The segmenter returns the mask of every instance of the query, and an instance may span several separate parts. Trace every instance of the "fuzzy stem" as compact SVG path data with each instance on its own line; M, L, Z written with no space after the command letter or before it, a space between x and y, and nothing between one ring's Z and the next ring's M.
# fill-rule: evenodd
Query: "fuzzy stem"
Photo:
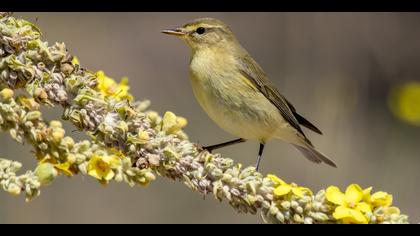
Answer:
M13 110L25 113L8 119L7 111L3 117L4 130L13 130L14 138L18 140L28 139L35 148L39 160L45 160L48 155L46 162L54 166L53 170L48 166L38 173L46 172L49 179L54 170L74 174L81 172L90 174L105 183L111 180L122 180L133 183L146 184L153 180L150 170L164 177L181 181L191 189L204 195L211 193L219 200L226 199L233 208L242 213L256 213L260 210L264 220L273 223L343 223L332 216L336 205L326 200L325 191L321 190L315 195L293 184L289 185L264 176L252 167L243 167L232 160L203 150L189 140L182 130L183 122L171 112L167 112L163 117L152 111L145 111L146 103L131 103L129 97L107 90L101 86L110 82L100 74L81 68L67 51L64 43L57 43L51 46L40 38L40 32L32 23L11 17L7 14L0 14L0 80L0 86L4 92L3 105L14 100L7 95L8 90L26 90L36 103L52 107L59 106L64 108L63 119L68 120L81 131L87 132L93 139L88 148L94 148L78 162L68 156L81 155L78 145L62 147L66 142L61 130L51 131L40 118L40 113L31 113L31 128L20 117L29 117L29 111L23 108L24 104L15 104ZM385 214L383 208L378 207L370 215L363 216L371 223L408 223L406 216L398 214ZM116 154L108 150L115 150L124 156L115 164L112 160ZM289 191L282 195L276 190L281 185ZM37 132L45 134L46 139L37 139ZM32 128L40 124L42 129L35 128L35 136ZM102 160L101 169L94 164Z

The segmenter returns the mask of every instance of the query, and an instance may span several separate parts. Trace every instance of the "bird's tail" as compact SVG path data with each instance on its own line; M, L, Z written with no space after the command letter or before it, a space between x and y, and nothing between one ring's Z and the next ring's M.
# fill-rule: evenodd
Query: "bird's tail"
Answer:
M323 162L331 166L336 168L337 166L335 163L323 154L318 151L313 147L308 145L309 146L304 147L293 144L307 159L311 161L319 164L319 163Z

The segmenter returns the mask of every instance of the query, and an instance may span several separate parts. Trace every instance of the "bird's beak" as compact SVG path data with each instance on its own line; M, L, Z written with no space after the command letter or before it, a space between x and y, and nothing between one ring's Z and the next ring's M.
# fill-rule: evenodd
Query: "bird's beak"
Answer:
M183 36L187 34L187 32L182 28L178 28L174 29L169 29L163 30L160 32L170 35L179 36Z

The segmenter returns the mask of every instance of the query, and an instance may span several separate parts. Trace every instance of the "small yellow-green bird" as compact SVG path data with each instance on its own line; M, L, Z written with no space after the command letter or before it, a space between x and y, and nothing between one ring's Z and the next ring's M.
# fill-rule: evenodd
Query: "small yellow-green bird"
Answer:
M248 140L257 140L260 144L256 166L258 171L265 144L272 139L280 139L294 145L308 159L316 163L324 162L331 166L336 167L335 163L314 148L312 144L302 131L301 125L317 133L322 134L320 130L302 116L298 114L294 106L283 96L279 92L258 64L240 44L228 26L219 20L211 18L200 18L179 28L163 30L165 34L174 35L184 40L191 49L190 72L190 79L194 94L199 103L212 120L223 129L240 138L232 141L210 146L204 148L211 152L212 150Z

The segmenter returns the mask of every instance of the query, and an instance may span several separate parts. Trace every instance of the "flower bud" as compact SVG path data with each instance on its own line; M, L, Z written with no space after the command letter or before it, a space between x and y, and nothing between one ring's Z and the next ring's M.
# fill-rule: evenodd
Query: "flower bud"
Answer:
M49 124L51 128L62 128L62 123L60 121L52 120Z
M9 194L15 195L15 196L20 194L21 192L21 187L20 187L16 184L15 183L11 183L7 188L7 192L11 193Z
M42 115L43 114L39 111L32 111L28 113L27 112L26 118L27 120L34 121L39 119Z
M47 185L51 183L57 175L58 174L57 171L51 163L40 163L35 170L35 174L42 185Z
M65 130L61 128L59 128L55 129L52 133L52 137L54 142L56 143L60 143L62 139L63 139L65 134Z
M6 88L0 91L0 96L3 100L7 100L11 99L14 95L14 91L10 89Z

